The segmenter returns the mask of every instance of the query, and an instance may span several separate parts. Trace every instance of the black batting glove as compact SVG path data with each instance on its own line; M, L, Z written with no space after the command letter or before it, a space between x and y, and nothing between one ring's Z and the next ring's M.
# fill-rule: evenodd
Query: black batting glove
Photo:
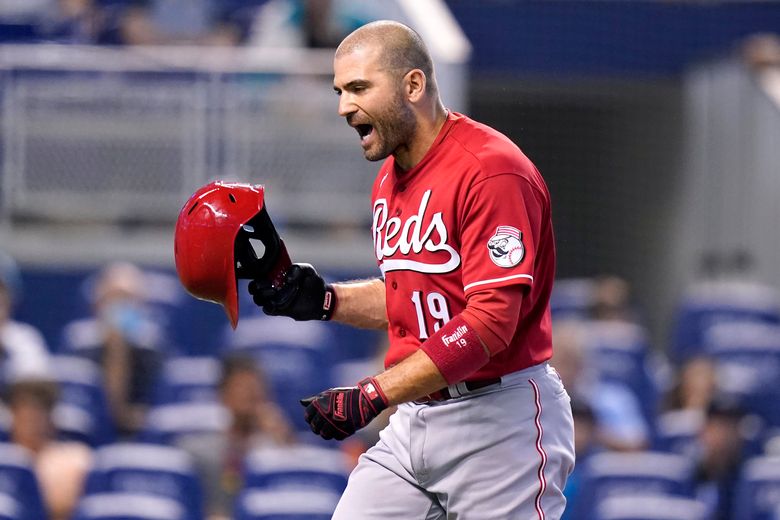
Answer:
M330 320L334 310L336 301L333 287L325 282L312 265L308 264L293 264L286 273L281 286L274 286L271 282L263 280L255 280L250 283L248 289L256 305L262 308L267 315L274 316L288 316L298 321L319 320Z
M305 408L305 420L310 426L313 432L325 439L331 439L342 440L365 426L388 406L388 402L381 389L374 378L369 377L364 379L353 387L332 388L300 401Z

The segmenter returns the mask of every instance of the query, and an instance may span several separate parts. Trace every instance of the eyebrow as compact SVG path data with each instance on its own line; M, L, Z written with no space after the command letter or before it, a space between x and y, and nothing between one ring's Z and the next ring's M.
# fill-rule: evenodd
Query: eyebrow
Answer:
M343 87L339 87L335 85L333 87L335 91L346 90L359 86L369 85L372 83L368 80L364 79L356 79L346 83Z

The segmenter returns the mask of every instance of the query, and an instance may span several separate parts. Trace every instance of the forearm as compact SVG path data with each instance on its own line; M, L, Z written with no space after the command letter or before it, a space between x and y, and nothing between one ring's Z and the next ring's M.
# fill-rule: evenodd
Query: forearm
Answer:
M431 359L425 352L419 350L400 363L376 376L377 382L382 389L388 401L388 405L391 406L417 399L437 391L447 386L447 382Z
M376 329L387 329L388 323L386 305L385 285L383 280L379 279L351 282L333 284L336 297L337 304L331 319L335 321L359 328Z
M475 334L474 338L478 343L473 343L472 361L464 361L464 365L455 367L461 376L468 377L467 373L472 373L480 368L490 357L506 347L512 333L516 328L523 296L524 288L518 285L473 294L466 309L459 316ZM377 381L391 405L418 399L448 386L447 379L442 371L452 378L451 369L453 363L460 365L460 361L449 359L444 365L440 356L435 356L436 362L424 351L427 344L436 340L434 335L421 349L398 364L376 377ZM479 347L484 357L480 356ZM435 355L436 351L430 351Z

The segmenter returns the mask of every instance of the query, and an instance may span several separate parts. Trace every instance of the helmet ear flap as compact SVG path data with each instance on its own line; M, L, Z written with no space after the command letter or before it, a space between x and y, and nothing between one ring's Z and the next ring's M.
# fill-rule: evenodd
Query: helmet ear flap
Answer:
M264 279L276 284L280 281L291 264L285 246L277 233L265 208L264 186L215 181L198 189L185 204L179 213L174 239L174 253L176 269L182 284L188 292L197 298L222 305L234 329L238 322L237 278Z
M264 280L276 285L280 284L284 275L291 263L286 247L276 231L268 213L265 207L240 228L235 238L234 249L235 269L236 277L241 279Z

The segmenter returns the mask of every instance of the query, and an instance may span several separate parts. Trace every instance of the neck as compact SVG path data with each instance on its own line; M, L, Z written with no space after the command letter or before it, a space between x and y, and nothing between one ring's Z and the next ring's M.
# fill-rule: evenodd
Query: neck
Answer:
M417 117L417 125L414 134L408 143L398 148L393 154L396 165L401 169L405 171L409 170L417 165L422 160L433 144L447 119L448 112L439 102L433 105L430 111Z

